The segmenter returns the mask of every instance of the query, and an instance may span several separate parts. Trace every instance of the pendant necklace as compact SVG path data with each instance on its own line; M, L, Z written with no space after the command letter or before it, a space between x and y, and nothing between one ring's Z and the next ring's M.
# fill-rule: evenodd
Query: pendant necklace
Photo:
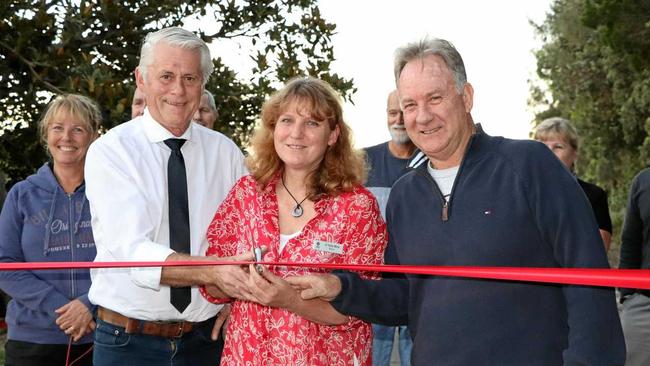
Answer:
M291 215L296 218L298 218L302 216L304 211L301 205L308 197L309 196L304 197L300 202L294 197L285 184L283 176L281 174L281 182L283 186L292 199L295 201L296 205L291 212Z

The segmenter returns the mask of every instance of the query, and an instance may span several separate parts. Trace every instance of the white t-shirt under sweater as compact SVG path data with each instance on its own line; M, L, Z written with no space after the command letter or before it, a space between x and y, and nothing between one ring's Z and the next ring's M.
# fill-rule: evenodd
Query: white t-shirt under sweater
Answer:
M449 200L455 179L458 173L459 165L454 167L445 169L436 169L432 167L430 163L426 165L429 173L432 177L438 186L444 197L445 201L449 202Z

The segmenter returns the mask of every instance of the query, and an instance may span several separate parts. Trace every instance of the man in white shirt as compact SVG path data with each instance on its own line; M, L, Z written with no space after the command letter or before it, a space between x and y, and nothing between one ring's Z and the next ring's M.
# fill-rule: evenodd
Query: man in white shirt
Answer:
M198 108L205 85L213 69L211 57L206 44L192 33L179 28L167 28L148 34L144 40L136 76L137 86L144 92L147 106L143 115L114 128L91 145L86 161L86 183L97 250L96 261L150 261L207 260L203 255L207 247L206 230L218 206L234 184L245 172L242 153L233 142L219 133L191 123L193 115ZM218 331L215 319L221 307L206 301L199 293L197 287L202 285L216 287L226 296L238 296L237 290L248 277L239 266L207 266L203 267L167 267L93 270L91 274L93 282L89 294L91 301L99 306L94 355L94 365L217 365L223 343L212 341ZM177 218L177 202L171 192L184 192L184 221L182 225ZM174 291L186 290L183 304L174 303ZM168 169L179 155L183 172ZM183 174L184 189L172 188L172 181L176 181ZM175 250L179 241L183 241L184 250ZM183 240L177 240L180 230L186 235ZM233 259L241 260L253 258L244 256Z

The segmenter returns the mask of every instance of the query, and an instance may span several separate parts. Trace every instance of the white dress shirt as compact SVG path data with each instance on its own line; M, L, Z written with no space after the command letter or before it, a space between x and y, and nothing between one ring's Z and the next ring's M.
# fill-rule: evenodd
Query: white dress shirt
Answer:
M167 164L171 151L163 141L174 136L152 118L147 109L143 115L116 127L91 144L86 158L85 169L86 194L90 204L97 255L95 261L164 261L172 252L169 243ZM180 137L187 140L181 148L186 167L189 204L191 255L204 255L207 248L206 231L219 205L236 181L246 172L241 151L232 141L223 135L191 122L186 132ZM202 321L215 315L221 307L208 302L201 296L196 287L192 287L192 301L181 315L171 304L169 286L160 284L161 268L103 269L91 270L92 285L88 294L91 302L133 318L144 320L175 320Z

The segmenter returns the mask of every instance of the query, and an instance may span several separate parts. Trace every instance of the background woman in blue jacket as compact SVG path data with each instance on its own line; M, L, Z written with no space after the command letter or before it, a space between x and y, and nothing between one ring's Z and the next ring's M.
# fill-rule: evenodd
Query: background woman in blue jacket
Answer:
M32 175L15 185L8 194L0 215L0 262L49 262L92 261L96 254L91 226L90 213L84 187L84 166L87 149L96 136L101 122L101 114L96 104L88 98L80 95L69 94L57 97L49 104L39 125L40 135L52 159ZM89 270L0 271L0 288L12 297L7 309L8 340L6 344L6 365L27 365L64 364L69 341L73 342L70 360L78 358L91 348L95 324L87 294L90 284ZM83 356L75 365L92 364L92 356Z

